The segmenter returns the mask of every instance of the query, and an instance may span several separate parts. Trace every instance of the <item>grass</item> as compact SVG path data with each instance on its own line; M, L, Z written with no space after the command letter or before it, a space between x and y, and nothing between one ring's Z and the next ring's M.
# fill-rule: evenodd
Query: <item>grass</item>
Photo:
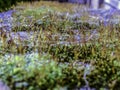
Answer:
M119 25L112 24L114 25L109 24L106 26L99 22L99 20L94 18L90 18L89 14L85 11L81 13L82 10L84 10L84 6L80 6L75 4L60 4L57 2L47 2L42 1L38 2L31 3L19 3L16 7L12 7L17 11L13 14L13 23L12 32L7 34L4 32L1 33L0 51L0 75L1 79L7 83L11 89L16 90L35 90L39 89L46 90L71 90L77 88L83 87L83 86L87 85L86 80L89 82L89 87L99 89L107 88L111 90L119 90L120 88L118 84L120 83L120 54L119 49L120 51L119 41L120 43L119 36L120 38L119 29ZM23 35L17 34L18 32L22 32L27 33L27 36ZM11 36L12 33L17 33L16 38Z

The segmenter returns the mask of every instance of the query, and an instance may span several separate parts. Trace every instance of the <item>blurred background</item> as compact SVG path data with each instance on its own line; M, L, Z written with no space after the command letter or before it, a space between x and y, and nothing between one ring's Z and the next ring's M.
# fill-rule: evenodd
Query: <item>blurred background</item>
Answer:
M120 0L0 0L0 11L7 10L11 8L11 6L16 5L17 2L30 2L31 3L37 1L57 1L61 3L74 3L79 4L82 5L80 4L85 5L90 7L88 8L95 9L100 9L98 8L107 9L112 9L110 8L116 9L120 9Z

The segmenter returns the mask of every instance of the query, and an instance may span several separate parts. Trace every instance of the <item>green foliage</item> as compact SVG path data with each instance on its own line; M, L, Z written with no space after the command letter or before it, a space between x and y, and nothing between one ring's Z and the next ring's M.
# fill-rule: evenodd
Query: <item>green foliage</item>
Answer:
M50 50L50 52L54 57L58 58L59 61L67 62L65 61L70 62L71 60L75 60L84 59L84 60L92 58L99 58L106 59L107 57L108 56L106 52L106 54L107 56L102 57L104 56L100 55L103 53L99 51L103 50L102 49L102 46L100 45L95 45L91 43L91 44L76 45L70 45L66 46L64 45L60 45L52 46Z
M119 27L115 25L101 26L103 25L92 24L86 21L92 18L88 18L84 14L83 17L73 17L75 12L71 11L70 8L71 6L68 7L67 4L57 4L50 3L41 1L39 5L39 2L31 4L35 7L31 7L30 4L21 3L20 5L26 8L19 10L16 6L15 10L17 9L13 16L13 22L12 33L21 32L21 31L30 34L27 39L23 37L23 39L19 36L10 40L8 40L12 37L7 37L6 33L1 34L0 39L0 78L7 83L9 87L13 90L40 90L38 89L45 90L68 90L74 89L77 87L79 88L86 85L86 79L88 82L90 87L103 90L106 86L109 89L114 90L119 89L120 77L120 39L119 41L120 34ZM65 13L63 7L69 8ZM80 35L80 39L74 38ZM96 29L96 34L95 32L93 36L94 29ZM52 6L58 6L56 8ZM62 6L62 12L60 10ZM29 48L23 48L27 46ZM47 5L44 4L47 3ZM15 39L18 38L18 40Z
M74 88L75 84L75 83L77 83L76 79L78 78L81 79L81 76L77 77L77 73L81 73L79 72L77 72L76 69L73 69L64 65L65 64L58 65L58 63L50 59L50 55L46 54L47 55L41 55L34 53L27 55L7 55L3 57L1 57L0 62L0 69L1 67L0 77L9 85L11 89L22 89L26 90L37 89L41 88L42 89L52 89L56 87L60 88L61 85L61 87L64 86L69 85L70 88L72 84ZM68 76L71 75L70 77L65 77Z
M8 10L12 5L16 5L18 1L19 2L33 2L35 0L0 0L0 12L6 10ZM41 0L37 0L39 1Z
M27 55L26 56L22 55L23 56L19 55L21 56L15 55L16 56L12 55L13 56L6 55L6 57L1 57L0 62L1 60L0 67L1 65L1 70L0 77L5 81L9 81L8 84L10 84L10 85L12 89L17 88L28 88L27 90L32 87L33 88L35 89L40 88L47 88L46 83L51 84L49 88L54 86L53 85L55 84L54 80L59 80L61 78L62 74L62 69L57 66L56 62L49 60L50 59L49 55L45 55L40 58L41 57L37 54L33 54L35 53ZM3 64L3 59L6 62L4 63ZM45 79L47 79L51 82L49 82ZM20 82L22 85L20 86L19 87ZM24 85L26 83L27 86ZM42 86L44 85L45 87Z
M17 4L15 3L19 1L20 0L0 0L0 11L5 10L6 10L12 6L13 4Z

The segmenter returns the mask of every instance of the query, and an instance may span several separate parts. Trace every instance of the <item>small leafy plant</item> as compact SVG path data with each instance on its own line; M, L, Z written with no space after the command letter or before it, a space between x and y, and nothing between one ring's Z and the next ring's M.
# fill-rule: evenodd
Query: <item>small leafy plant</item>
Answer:
M119 24L113 24L109 22L106 26L103 22L96 18L92 18L86 10L84 10L84 6L82 7L78 5L71 4L67 4L55 2L49 2L41 1L39 2L35 2L31 4L26 2L17 4L17 6L13 8L16 10L13 15L12 27L10 33L1 30L0 37L0 76L3 81L6 82L9 87L13 90L36 90L40 89L45 90L59 90L63 89L64 90L79 89L82 87L87 86L91 88L100 89L105 89L103 88L114 90L120 90L119 84L120 80L120 54L119 49L120 51L119 39L120 35L119 30ZM116 14L112 17L114 18L118 17Z

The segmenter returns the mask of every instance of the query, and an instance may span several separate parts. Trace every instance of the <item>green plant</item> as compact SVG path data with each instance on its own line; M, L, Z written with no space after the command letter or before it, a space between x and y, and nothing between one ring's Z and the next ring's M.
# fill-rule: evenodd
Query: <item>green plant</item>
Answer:
M0 75L1 79L7 83L10 88L14 90L18 89L23 90L31 90L44 89L53 90L66 89L64 90L79 88L83 86L88 85L93 88L100 89L107 88L112 90L119 89L120 75L119 65L120 61L120 43L119 45L120 40L119 25L117 24L112 24L105 26L95 18L89 18L89 14L86 12L83 13L82 16L74 16L83 8L76 5L66 4L62 4L55 2L47 2L41 1L39 2L35 2L31 4L26 2L24 3L19 3L18 6L14 7L16 11L13 15L13 24L12 31L8 33L4 32L1 32L0 39ZM15 35L15 37L10 37L9 34ZM115 18L116 14L112 17ZM86 80L88 83L87 85ZM22 8L19 7L22 6Z

